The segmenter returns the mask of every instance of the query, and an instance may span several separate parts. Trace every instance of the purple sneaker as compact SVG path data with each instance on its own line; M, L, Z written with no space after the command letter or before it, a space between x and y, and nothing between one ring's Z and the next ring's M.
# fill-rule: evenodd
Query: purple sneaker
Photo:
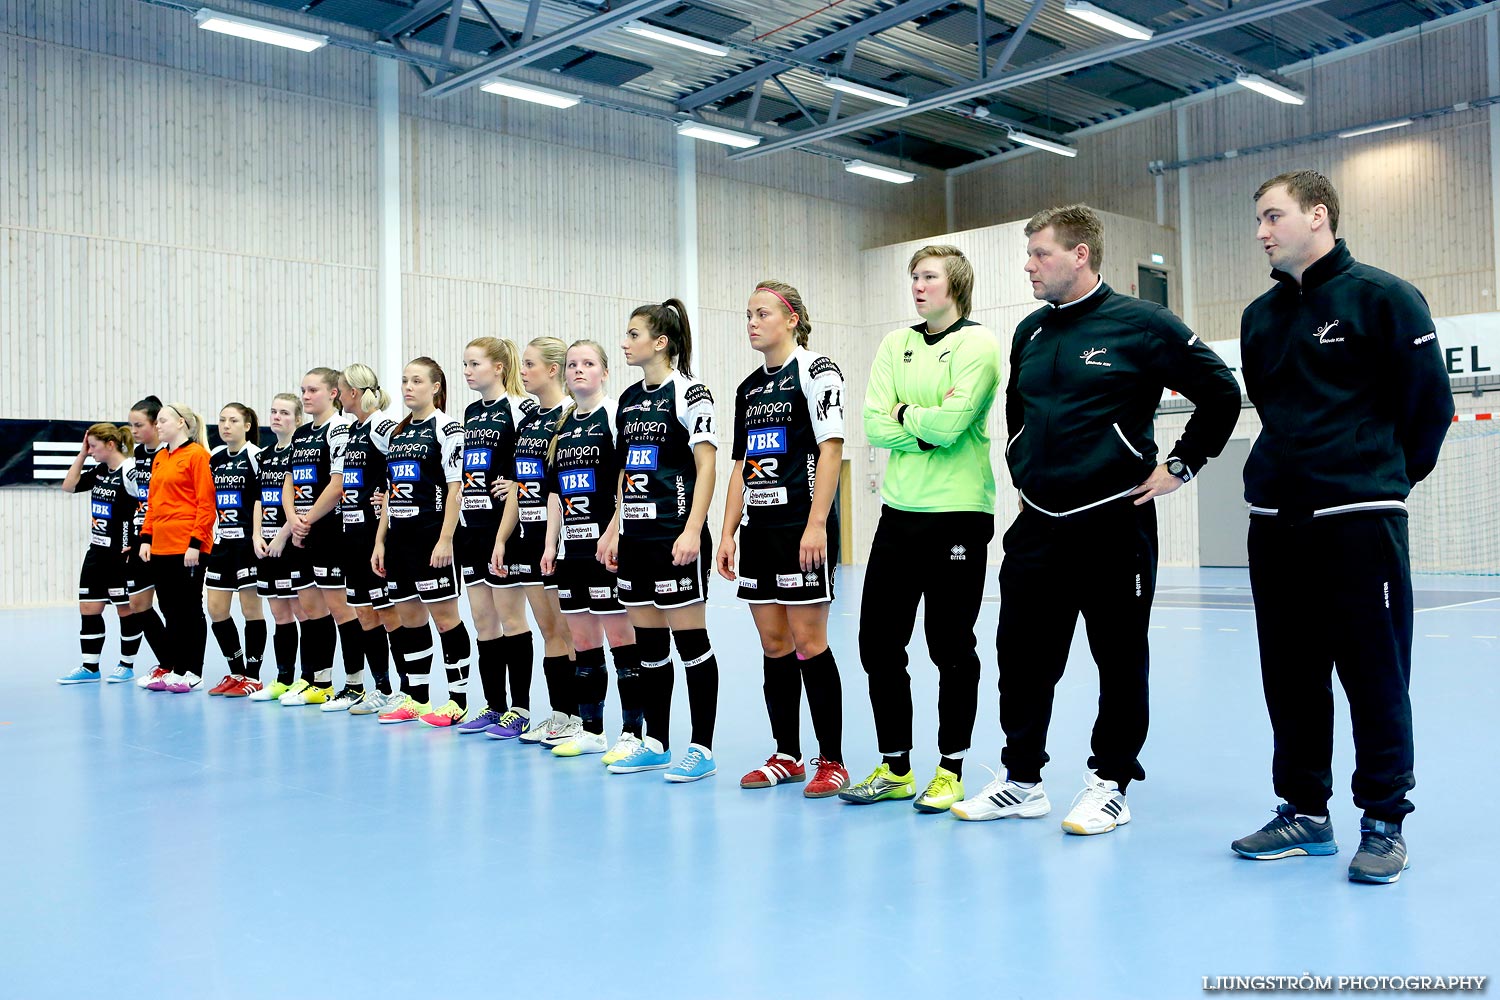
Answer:
M200 674L190 673L173 673L166 678L165 690L172 693L189 693L200 684L201 680Z
M483 732L500 721L503 714L486 706L483 710L467 721L456 727L456 731L461 734Z
M493 724L487 727L484 731L489 738L500 740L515 739L529 730L529 718L512 709L508 711Z

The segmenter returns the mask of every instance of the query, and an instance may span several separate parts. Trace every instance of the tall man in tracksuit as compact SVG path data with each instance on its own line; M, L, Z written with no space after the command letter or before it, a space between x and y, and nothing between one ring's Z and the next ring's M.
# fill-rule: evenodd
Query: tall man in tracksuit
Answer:
M1405 794L1415 785L1409 685L1413 613L1405 500L1412 486L1431 473L1454 412L1450 383L1427 303L1411 283L1355 260L1337 233L1340 204L1329 180L1313 170L1272 177L1255 194L1258 233L1276 285L1245 309L1240 332L1246 389L1264 425L1245 466L1245 493L1251 512L1248 548L1264 689L1274 735L1273 784L1283 803L1265 828L1232 844L1235 853L1257 860L1337 852L1327 807L1332 787L1333 704L1330 678L1335 667L1349 701L1356 755L1352 799L1363 811L1361 845L1348 870L1351 880L1394 883L1408 864L1400 823L1412 807Z
M1066 832L1102 834L1131 819L1124 792L1129 781L1145 777L1138 758L1148 729L1149 615L1154 594L1158 547L1154 498L1176 491L1221 451L1239 418L1240 388L1220 358L1166 308L1115 292L1099 276L1105 246L1100 219L1084 205L1040 211L1027 225L1029 275L1035 297L1049 303L1020 322L1012 342L1005 402L1007 464L1020 496L1021 513L1004 536L998 650L1001 725L1007 738L1002 758L1007 774L952 810L963 819L1042 816L1051 809L1040 779L1055 687L1063 673L1077 620L1081 612L1100 677L1100 699L1084 790L1062 824ZM1196 410L1164 462L1159 462L1152 421L1166 387L1196 403Z

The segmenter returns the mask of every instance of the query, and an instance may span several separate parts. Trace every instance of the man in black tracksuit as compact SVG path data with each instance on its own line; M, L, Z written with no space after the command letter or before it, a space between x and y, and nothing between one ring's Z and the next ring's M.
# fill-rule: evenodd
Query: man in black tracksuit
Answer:
M1273 177L1255 193L1259 234L1277 284L1245 309L1240 332L1246 389L1264 424L1245 467L1245 494L1251 510L1249 557L1264 688L1274 736L1273 783L1284 803L1267 827L1231 845L1242 856L1261 859L1337 852L1327 808L1332 786L1333 703L1330 677L1335 666L1349 701L1356 753L1352 798L1363 811L1361 846L1349 868L1350 879L1394 883L1408 863L1400 822L1412 808L1405 795L1414 785L1409 685L1413 616L1405 500L1412 486L1432 472L1454 409L1448 376L1425 299L1409 282L1356 261L1336 234L1339 201L1327 178L1310 170Z
M1154 498L1174 491L1192 478L1227 442L1240 412L1239 387L1220 358L1166 308L1115 292L1099 278L1103 239L1098 217L1084 205L1041 212L1030 221L1027 270L1036 297L1050 303L1020 322L1012 342L1005 404L1008 464L1022 510L1004 537L998 646L1001 725L1007 738L1002 760L1008 774L953 811L969 820L1044 815L1050 807L1040 785L1055 686L1063 674L1077 620L1081 612L1100 677L1099 707L1084 793L1062 824L1066 831L1082 834L1104 833L1130 820L1123 792L1131 780L1145 777L1138 759L1148 728L1149 613L1154 595L1158 546ZM1159 464L1152 423L1164 388L1174 389L1198 406L1166 461Z

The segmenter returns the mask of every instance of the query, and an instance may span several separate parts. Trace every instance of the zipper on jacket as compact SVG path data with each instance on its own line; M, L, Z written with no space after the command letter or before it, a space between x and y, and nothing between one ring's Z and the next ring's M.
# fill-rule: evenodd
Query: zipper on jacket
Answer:
M1131 444L1118 423L1113 423L1113 428L1127 449L1138 459L1143 459L1143 455Z

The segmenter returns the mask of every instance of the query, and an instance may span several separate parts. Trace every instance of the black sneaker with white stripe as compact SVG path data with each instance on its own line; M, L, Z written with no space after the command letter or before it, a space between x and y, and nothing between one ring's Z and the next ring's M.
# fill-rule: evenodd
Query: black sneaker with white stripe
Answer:
M1050 812L1051 806L1041 782L1026 788L1009 780L1007 774L1004 778L997 775L976 795L953 805L949 811L961 820L986 821L1010 817L1033 818L1043 816Z
M1276 817L1257 832L1232 842L1231 847L1233 851L1243 857L1255 860L1274 860L1299 856L1327 856L1336 854L1338 850L1330 820L1326 816L1321 822L1305 815L1298 816L1291 803L1282 803L1277 807Z

